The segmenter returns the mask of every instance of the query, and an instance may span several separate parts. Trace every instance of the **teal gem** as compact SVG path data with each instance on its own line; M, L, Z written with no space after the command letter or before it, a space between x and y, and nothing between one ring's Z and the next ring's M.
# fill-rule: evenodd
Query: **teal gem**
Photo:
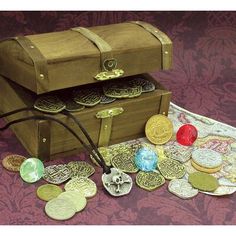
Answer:
M36 158L29 158L23 162L20 167L20 175L23 180L28 183L33 183L37 181L43 176L44 172L44 166L42 162L38 159Z
M138 169L142 171L147 171L145 172L153 171L157 168L158 156L152 149L146 147L142 147L136 152L135 157L135 163Z

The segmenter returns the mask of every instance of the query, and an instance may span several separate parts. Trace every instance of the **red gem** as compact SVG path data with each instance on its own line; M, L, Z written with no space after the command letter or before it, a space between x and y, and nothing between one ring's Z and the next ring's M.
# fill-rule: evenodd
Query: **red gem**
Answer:
M190 146L194 143L197 138L198 134L196 127L190 124L186 124L182 126L181 126L177 132L176 136L177 142L181 144L182 145L186 146Z

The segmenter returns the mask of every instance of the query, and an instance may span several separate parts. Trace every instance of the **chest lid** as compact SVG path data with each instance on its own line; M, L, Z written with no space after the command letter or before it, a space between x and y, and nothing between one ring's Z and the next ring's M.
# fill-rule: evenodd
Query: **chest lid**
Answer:
M21 36L0 41L0 74L12 80L38 94L71 87L98 82L102 80L106 80L149 72L162 69L170 69L172 60L172 43L168 36L153 26L147 23L139 21L87 28L79 27L64 31L25 36Z

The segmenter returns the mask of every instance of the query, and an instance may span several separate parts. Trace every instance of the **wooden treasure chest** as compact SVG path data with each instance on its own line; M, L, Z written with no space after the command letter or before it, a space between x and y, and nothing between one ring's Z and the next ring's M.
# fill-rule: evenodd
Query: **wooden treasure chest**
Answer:
M149 117L159 113L168 115L169 106L171 93L155 80L148 72L170 69L172 60L172 43L168 36L153 26L144 22L137 21L117 24L87 28L79 27L70 29L66 31L16 37L0 41L0 112L4 113L25 107L32 107L38 97L55 94L62 100L73 95L75 91L80 91L97 89L102 96L109 97L109 93L112 87L118 89L112 103L101 102L95 105L87 106L82 110L73 113L74 116L79 118L81 122L87 130L95 144L99 146L104 146L143 137L145 124ZM49 160L58 156L64 156L81 151L82 146L78 142L65 128L54 122L45 120L33 120L17 124L11 127L18 138L30 154L44 160ZM124 92L128 85L135 81L145 81L150 84L155 84L154 89L147 91L133 91L133 96L119 96L119 91ZM53 116L64 122L82 137L82 135L74 122L64 115L59 113ZM19 113L6 118L7 122L24 117L34 115L38 112L33 110ZM120 85L122 89L118 90Z

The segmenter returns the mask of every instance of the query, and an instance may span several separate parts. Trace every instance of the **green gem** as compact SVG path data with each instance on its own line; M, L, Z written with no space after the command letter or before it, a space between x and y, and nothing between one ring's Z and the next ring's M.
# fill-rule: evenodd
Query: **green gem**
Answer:
M28 183L33 183L37 181L43 176L44 172L44 166L42 162L39 159L35 158L29 158L23 162L20 168L20 175L23 180Z

